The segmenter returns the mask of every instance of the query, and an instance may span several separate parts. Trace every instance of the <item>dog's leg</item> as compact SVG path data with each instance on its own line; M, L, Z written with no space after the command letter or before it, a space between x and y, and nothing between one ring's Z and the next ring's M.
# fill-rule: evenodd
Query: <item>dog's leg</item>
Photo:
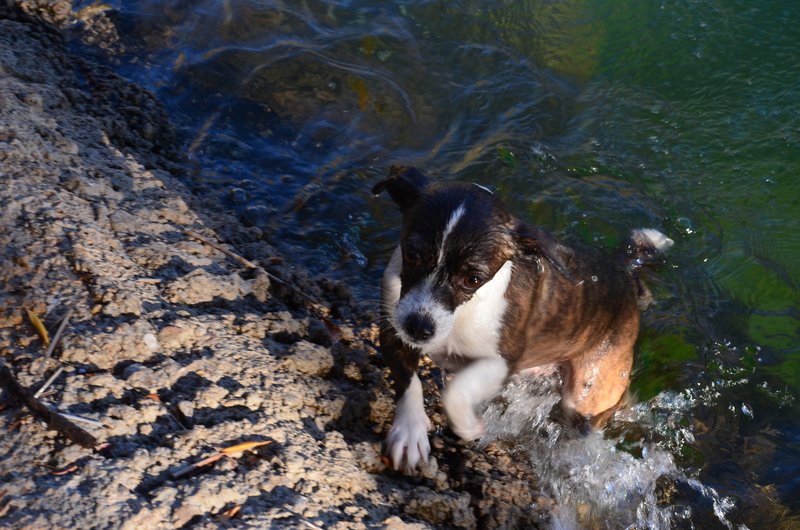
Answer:
M382 286L382 307L380 341L382 355L392 374L396 398L395 417L385 443L385 453L391 457L394 469L412 471L420 461L426 461L429 455L430 449L427 432L432 427L424 409L422 385L416 373L420 357L419 351L404 344L398 337L389 320L387 312L396 305L400 297L401 286L400 277L402 258L400 246L398 244L391 258L383 277Z
M422 385L416 373L420 355L418 351L404 345L389 327L381 332L381 352L392 374L397 402L394 420L385 443L386 454L390 456L395 469L411 472L420 462L428 459L430 448L427 433L431 425L424 408Z
M629 383L633 361L632 345L614 347L602 347L591 353L565 362L562 366L563 383L562 398L562 405L568 416L572 417L579 429L583 431L601 428L624 401Z
M394 421L386 440L386 448L395 469L411 472L419 463L427 461L430 451L430 447L427 432L432 427L424 409L422 385L416 373L410 379L409 386L397 402Z
M505 360L499 357L477 360L459 372L455 376L445 389L442 400L452 429L461 439L470 440L479 438L485 432L485 425L482 419L476 415L475 408L481 402L491 397L500 390L508 374L508 366Z

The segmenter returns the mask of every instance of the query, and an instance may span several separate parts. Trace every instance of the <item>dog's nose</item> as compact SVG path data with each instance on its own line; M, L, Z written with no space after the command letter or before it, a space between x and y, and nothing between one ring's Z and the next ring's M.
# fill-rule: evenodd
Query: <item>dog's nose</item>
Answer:
M420 342L428 340L435 332L435 325L433 321L430 317L416 313L412 313L405 321L404 326L406 333L413 339Z

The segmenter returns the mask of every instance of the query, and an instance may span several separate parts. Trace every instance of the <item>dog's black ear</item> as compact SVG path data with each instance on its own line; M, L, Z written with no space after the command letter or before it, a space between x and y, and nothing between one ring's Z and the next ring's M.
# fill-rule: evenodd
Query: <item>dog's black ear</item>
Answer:
M545 231L538 227L527 225L519 222L514 228L514 232L517 243L524 254L540 256L544 258L561 274L568 280L574 283L567 264L571 256L570 250Z
M389 174L385 179L377 183L372 189L373 195L378 195L384 191L388 191L391 197L399 206L402 212L414 204L421 194L422 190L428 185L428 178L416 169L412 167L398 166L393 165L390 169Z

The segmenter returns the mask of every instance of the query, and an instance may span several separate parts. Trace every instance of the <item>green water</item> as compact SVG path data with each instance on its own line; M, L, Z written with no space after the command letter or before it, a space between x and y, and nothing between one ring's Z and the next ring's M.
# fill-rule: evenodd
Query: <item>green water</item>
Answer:
M668 265L649 280L657 302L644 316L633 389L640 403L657 403L666 395L684 395L691 403L674 428L656 436L686 472L732 500L728 520L754 528L800 527L800 280L800 3L793 1L488 1L439 2L415 0L393 3L362 0L346 2L112 2L127 52L117 59L120 71L157 91L183 133L192 156L202 162L197 185L219 191L220 201L260 228L287 256L319 273L332 274L352 284L363 300L375 299L379 275L396 237L397 214L367 191L392 163L412 164L436 176L469 179L495 188L517 214L560 234L612 247L635 226L655 226L677 241ZM688 519L697 527L706 527L698 507ZM690 438L674 434L689 429Z

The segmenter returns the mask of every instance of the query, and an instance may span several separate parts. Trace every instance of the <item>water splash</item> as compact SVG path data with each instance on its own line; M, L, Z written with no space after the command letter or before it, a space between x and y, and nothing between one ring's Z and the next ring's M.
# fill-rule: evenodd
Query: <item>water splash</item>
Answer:
M557 502L550 523L552 528L562 530L581 528L628 528L671 529L677 520L692 516L685 507L672 507L662 489L668 484L683 483L712 504L715 517L727 528L735 528L725 517L733 505L730 499L720 497L714 489L685 474L679 469L671 452L692 441L694 437L688 427L681 426L694 401L688 396L677 393L665 393L626 411L624 420L642 431L633 451L624 445L625 433L615 436L599 433L582 436L559 417L558 407L560 382L558 376L534 378L517 376L513 378L500 395L489 404L484 414L487 424L487 432L480 442L484 444L497 440L512 440L526 449L540 478L542 489ZM645 441L651 439L666 440L658 443Z

